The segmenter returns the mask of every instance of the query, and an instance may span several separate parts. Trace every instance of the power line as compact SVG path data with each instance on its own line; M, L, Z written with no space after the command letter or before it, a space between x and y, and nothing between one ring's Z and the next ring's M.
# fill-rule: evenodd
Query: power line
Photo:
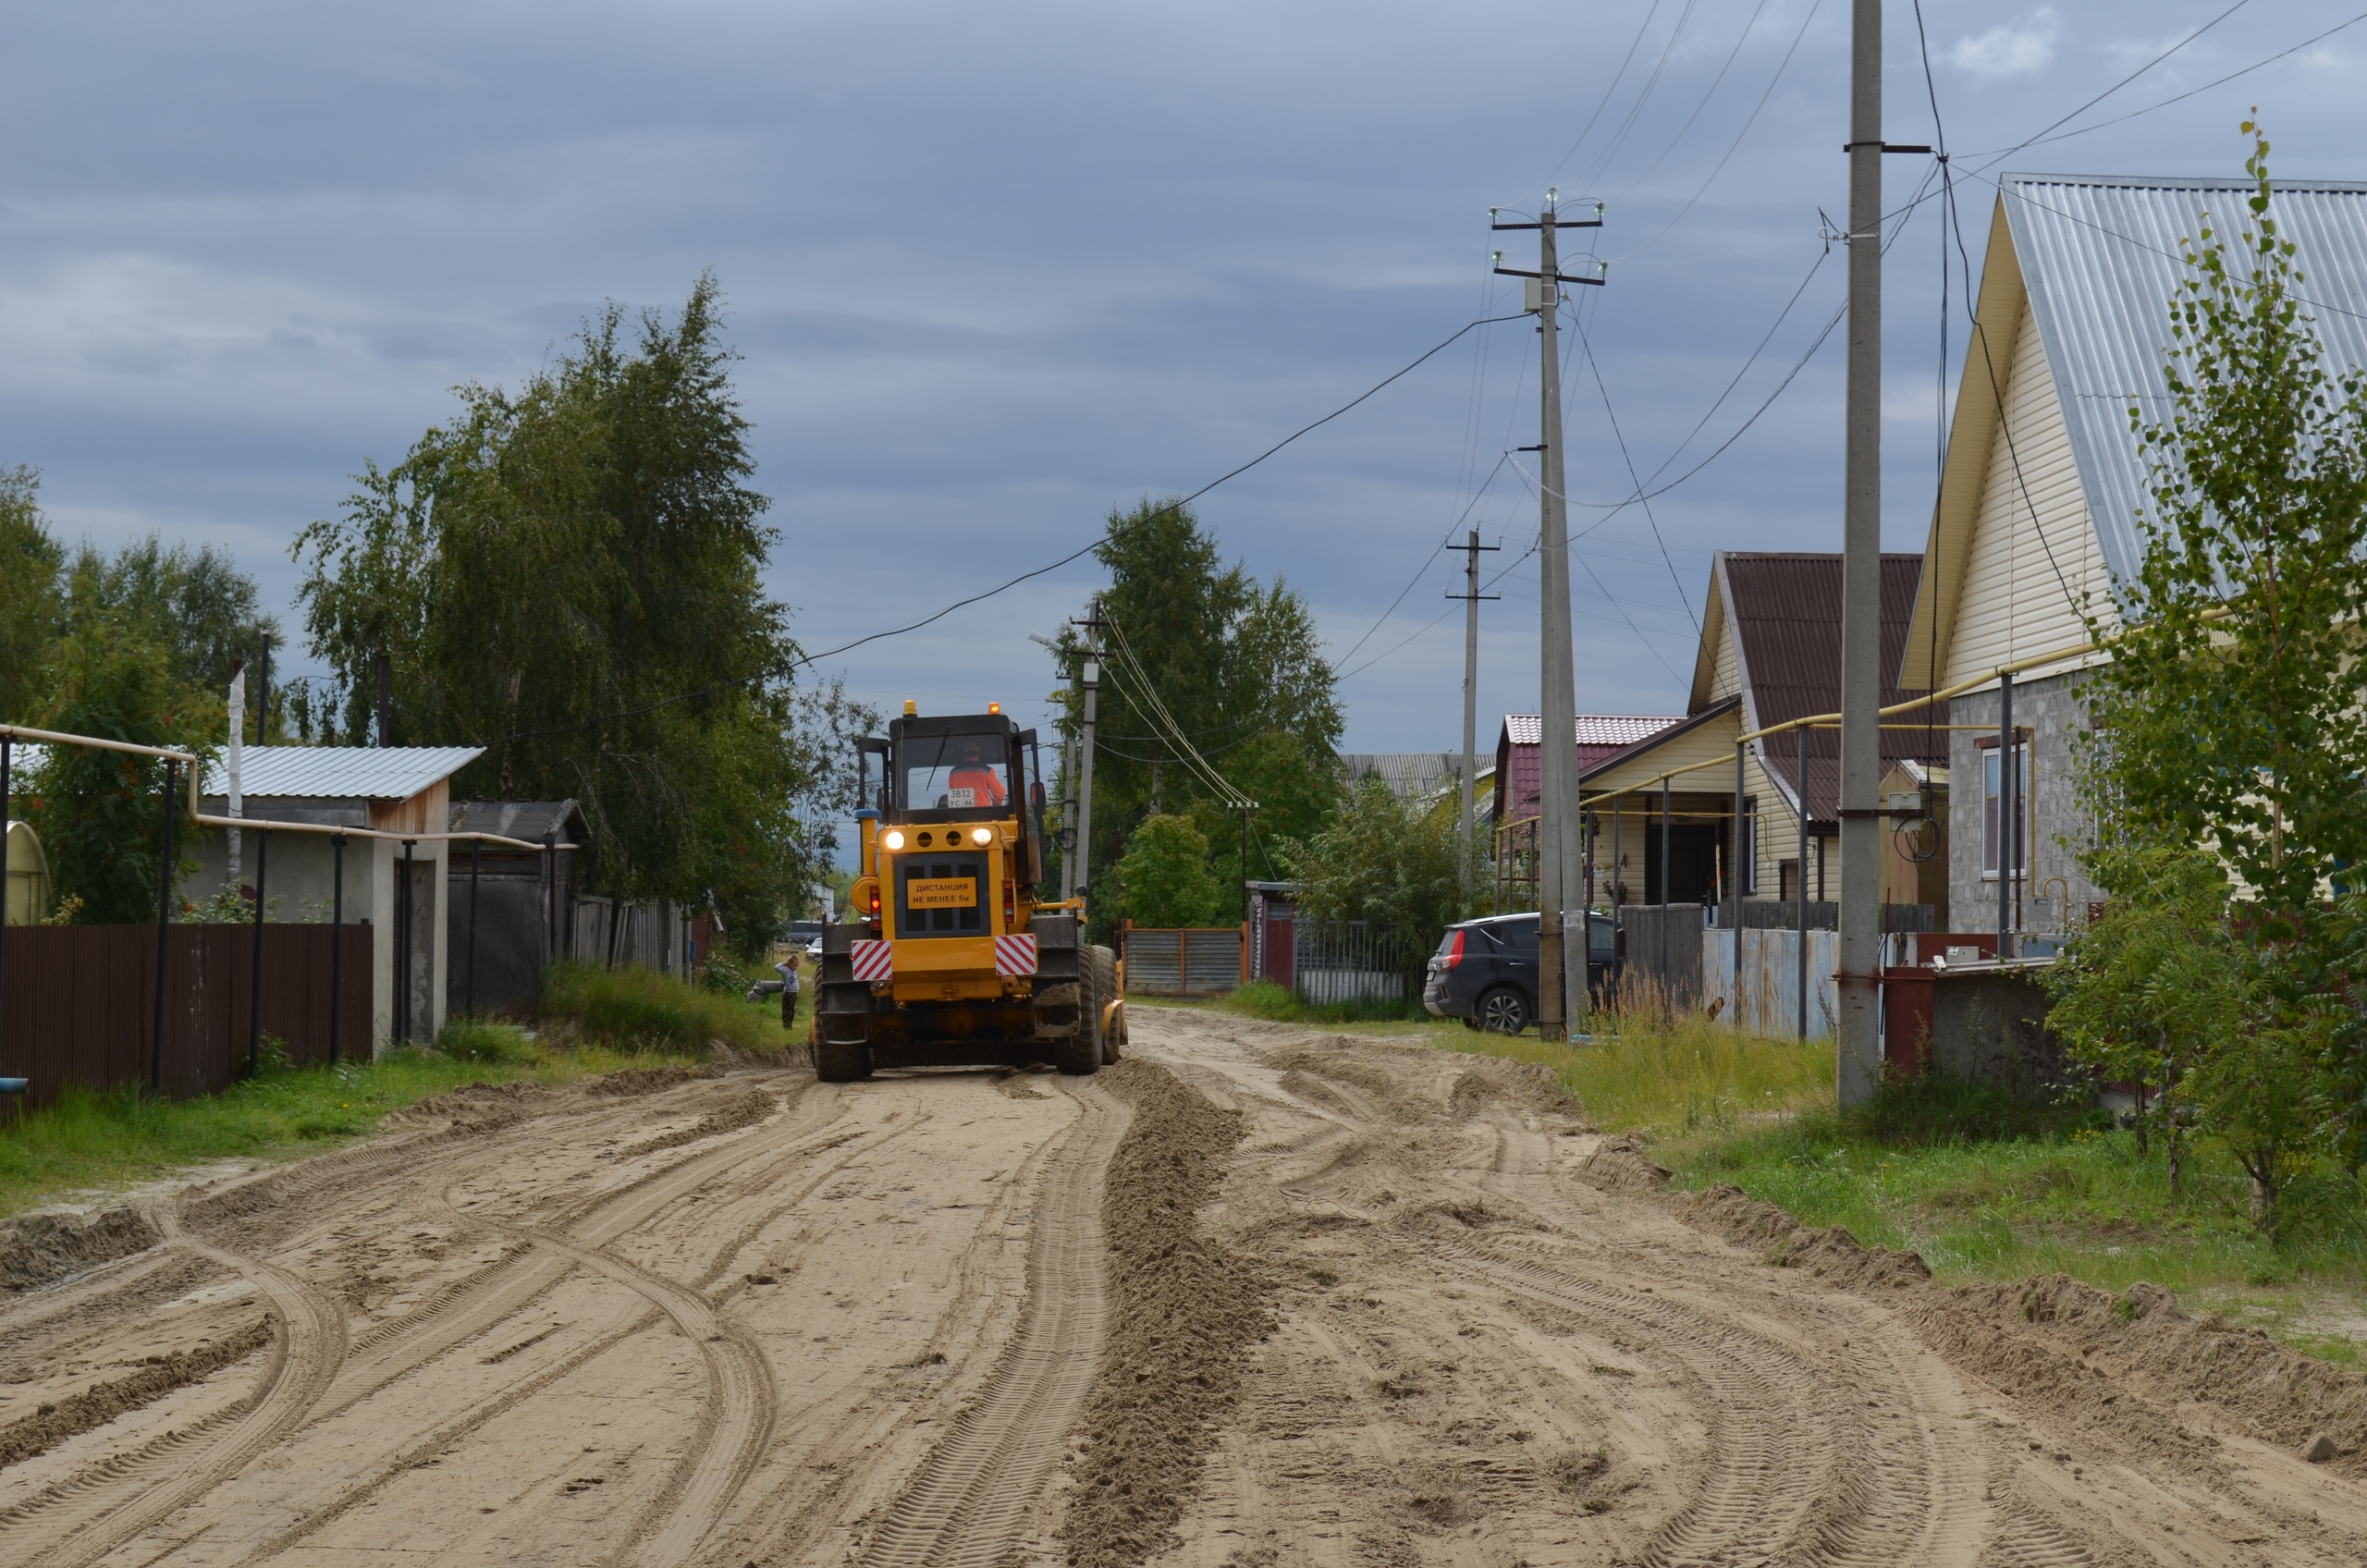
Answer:
M1373 667L1425 634L1455 612L1447 609L1405 638L1352 669L1338 673L1334 679L1343 682ZM1493 588L1510 577L1521 564L1537 552L1539 543L1533 538L1523 551L1503 566L1482 586Z
M1657 15L1662 0L1653 0L1645 17L1614 74L1576 138L1539 185L1540 189L1551 183L1578 151L1611 102Z
M1577 561L1605 597L1619 612L1621 618L1646 650L1683 686L1685 680L1668 663L1650 639L1636 624L1624 603L1613 595L1593 569L1576 550L1573 549L1568 552L1572 559ZM1530 477L1515 465L1525 480Z
M2005 151L2005 156L2030 146L2068 139L2144 116L2221 86L2316 44L2367 19L2365 11L2300 43L2207 83L2141 108L2088 126L2053 135L2042 135Z
M1645 105L1650 99L1688 25L1699 0L1686 0L1660 56L1608 145L1576 182L1581 188L1590 185L1616 155L1635 126Z
M1976 173L1989 168L2015 153L2048 138L2049 134L2152 70L2248 5L2252 0L2235 0L2234 4L2111 86L2013 146L1998 151Z
M1447 545L1454 529L1461 526L1505 465L1509 454L1501 455L1496 465L1471 501L1454 521L1391 604L1357 641L1339 656L1342 662L1351 658L1389 619L1427 572L1430 564Z
M1758 0L1730 52L1691 113L1651 164L1627 183L1614 199L1624 199L1661 166L1682 141L1711 101L1748 40L1766 6L1768 0Z
M1573 326L1580 341L1587 363L1603 401L1607 416L1631 481L1640 498L1644 486L1620 427L1611 395L1591 349L1590 338L1573 312ZM1681 606L1699 634L1700 625L1683 585L1648 499L1640 502Z
M631 708L595 716L563 725L511 733L484 744L494 745L570 732L613 720L640 717L670 705L734 690L790 673L875 642L918 631L958 610L1000 594L1019 584L1058 570L1093 552L1102 544L1105 534L1046 565L1020 574L985 591L956 601L926 617L896 628L868 634L818 654L800 654L780 666ZM1297 430L1243 464L1220 475L1184 496L1159 508L1160 512L1178 510L1223 484L1249 471L1305 435L1344 414L1405 375L1478 326L1525 318L1521 315L1475 318L1398 370L1334 410Z
M1674 214L1653 236L1612 260L1616 261L1630 257L1658 242L1683 220L1715 181L1740 147L1780 83L1823 1L1813 0L1767 85L1729 145L1702 181Z

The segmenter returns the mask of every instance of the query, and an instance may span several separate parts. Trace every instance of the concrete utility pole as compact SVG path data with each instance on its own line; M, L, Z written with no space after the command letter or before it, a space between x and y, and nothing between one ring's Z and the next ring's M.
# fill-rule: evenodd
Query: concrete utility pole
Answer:
M1496 273L1529 278L1526 308L1539 317L1541 398L1539 454L1541 624L1540 721L1541 798L1539 828L1539 1031L1544 1040L1561 1041L1588 1012L1584 912L1576 962L1573 965L1564 936L1564 902L1578 883L1581 823L1576 753L1576 704L1568 564L1565 480L1557 316L1563 282L1601 286L1603 276L1567 276L1559 272L1557 228L1601 227L1600 205L1592 218L1564 222L1557 217L1557 192L1549 189L1545 206L1534 223L1490 222L1492 230L1536 229L1539 236L1539 267L1536 273L1503 267L1498 251Z
M1466 594L1446 594L1447 599L1466 602L1466 664L1464 681L1463 738L1458 827L1461 856L1459 885L1466 912L1472 890L1471 882L1475 854L1475 802L1477 672L1478 647L1478 606L1482 599L1501 599L1501 595L1480 595L1477 556L1483 551L1496 551L1501 547L1480 545L1478 531L1472 529L1463 548L1466 555Z
M1883 821L1880 815L1881 556L1882 156L1887 152L1931 153L1931 147L1885 146L1881 132L1882 0L1853 0L1852 91L1849 140L1848 329L1846 404L1846 464L1841 706L1842 720L1838 813L1842 864L1838 926L1837 1098L1844 1107L1870 1099L1880 1077L1879 967Z
M1085 656L1082 663L1083 707L1075 844L1073 862L1073 897L1085 897L1089 879L1090 840L1095 727L1097 722L1099 660L1100 598L1097 594L1089 605L1088 615L1083 625L1085 634Z

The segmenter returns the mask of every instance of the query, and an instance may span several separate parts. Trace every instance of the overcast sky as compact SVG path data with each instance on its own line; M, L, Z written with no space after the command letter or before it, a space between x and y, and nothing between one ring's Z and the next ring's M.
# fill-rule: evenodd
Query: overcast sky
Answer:
M148 533L228 546L295 631L293 535L335 510L363 459L396 460L469 379L514 384L606 300L672 309L708 267L727 290L742 392L781 542L769 578L815 652L926 612L1088 543L1110 507L1196 488L1367 388L1470 320L1518 308L1489 273L1489 207L1603 200L1610 287L1585 290L1567 398L1573 496L1616 501L1638 473L1676 475L1738 431L1833 317L1845 271L1819 230L1844 213L1847 0L1463 0L1457 4L177 4L7 5L0 89L0 463L31 463L61 533L110 545ZM1452 750L1460 726L1461 627L1440 541L1474 525L1513 568L1483 611L1481 742L1536 697L1535 499L1510 448L1537 441L1534 333L1514 323L1479 328L1390 388L1199 503L1227 554L1306 596L1343 671L1349 750ZM1574 510L1580 709L1681 713L1712 551L1840 546L1840 333L1722 457L1650 508ZM1995 192L1975 172L2223 13L2227 0L2017 6L1926 0L1931 67L1975 266ZM2263 106L2282 175L2361 179L2361 26L2155 113L2012 153L2000 168L2101 173L2236 173L2245 109ZM1089 558L914 633L825 664L875 703L1038 714L1054 672L1025 632L1052 631L1097 582ZM1888 263L1885 523L1889 548L1920 548L1933 485L1942 203L1916 208ZM2145 109L2336 27L2349 5L2253 0L2064 129ZM1913 9L1888 7L1888 139L1934 140ZM1898 155L1886 171L1894 205L1914 195L1932 161Z

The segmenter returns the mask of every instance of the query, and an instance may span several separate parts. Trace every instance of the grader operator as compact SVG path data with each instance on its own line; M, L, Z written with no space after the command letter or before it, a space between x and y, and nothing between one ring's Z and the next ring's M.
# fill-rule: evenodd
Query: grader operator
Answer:
M990 704L987 714L925 718L909 701L885 736L858 742L862 775L861 874L852 889L853 923L825 926L814 1049L817 1075L830 1083L861 1079L877 1068L1049 1062L1066 1074L1089 1074L1118 1057L1125 1031L1114 954L1083 942L1083 900L1050 898L1043 815L1045 796L1037 741Z

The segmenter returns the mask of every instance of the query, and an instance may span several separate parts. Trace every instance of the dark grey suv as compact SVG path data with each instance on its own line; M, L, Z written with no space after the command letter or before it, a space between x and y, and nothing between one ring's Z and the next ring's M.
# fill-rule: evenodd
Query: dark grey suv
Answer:
M1517 1035L1537 1017L1539 916L1532 913L1475 920L1450 926L1429 962L1423 1000L1426 1010L1435 1016L1460 1018L1471 1028ZM1588 915L1589 994L1600 998L1621 966L1621 935L1613 917L1600 913Z

